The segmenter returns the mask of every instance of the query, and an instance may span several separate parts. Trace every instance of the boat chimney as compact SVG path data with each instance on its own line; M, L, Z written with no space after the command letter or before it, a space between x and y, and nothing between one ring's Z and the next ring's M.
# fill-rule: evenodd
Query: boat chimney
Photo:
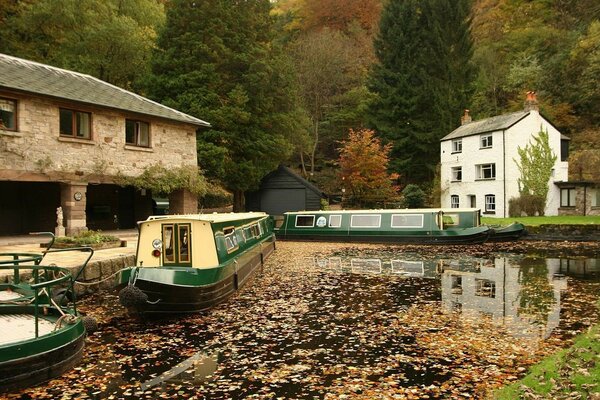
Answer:
M472 118L469 113L470 111L469 109L465 109L464 112L463 116L461 118L461 125L464 125L469 123L472 122Z
M533 111L531 110L539 111L539 105L535 91L528 91L526 97L526 99L524 103L524 111L526 112Z

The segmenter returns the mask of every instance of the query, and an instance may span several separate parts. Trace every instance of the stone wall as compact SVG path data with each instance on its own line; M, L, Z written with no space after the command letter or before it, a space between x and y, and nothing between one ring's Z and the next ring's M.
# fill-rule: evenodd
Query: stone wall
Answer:
M572 241L593 241L600 240L600 225L593 225L544 225L527 227L527 234L523 239L536 240L549 240Z

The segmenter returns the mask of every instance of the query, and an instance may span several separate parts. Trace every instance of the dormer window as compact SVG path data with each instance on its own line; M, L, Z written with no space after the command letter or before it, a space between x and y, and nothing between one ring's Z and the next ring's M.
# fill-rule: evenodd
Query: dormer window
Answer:
M480 138L480 148L484 149L485 148L491 148L493 143L491 134L486 134L488 135L482 135Z
M456 139L452 140L452 153L461 153L462 151L462 139Z

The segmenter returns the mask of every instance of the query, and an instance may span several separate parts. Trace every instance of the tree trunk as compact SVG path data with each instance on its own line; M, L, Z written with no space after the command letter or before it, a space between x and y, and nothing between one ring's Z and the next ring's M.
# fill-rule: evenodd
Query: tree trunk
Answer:
M300 149L300 153L301 167L302 173L304 178L307 178L307 173L304 158L304 152L301 150Z
M244 192L240 190L234 190L233 195L233 212L241 212L245 211L245 201Z
M314 175L315 161L316 148L317 149L319 138L319 132L318 119L314 124L314 142L311 154L311 170L310 175L311 179Z

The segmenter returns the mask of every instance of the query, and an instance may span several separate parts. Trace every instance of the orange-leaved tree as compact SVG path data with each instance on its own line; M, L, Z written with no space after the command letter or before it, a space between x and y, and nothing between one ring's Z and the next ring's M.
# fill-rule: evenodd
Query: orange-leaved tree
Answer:
M340 169L340 174L345 196L344 201L346 206L355 207L384 207L388 203L398 201L398 188L393 182L398 179L399 175L394 173L388 173L389 154L391 150L391 144L382 145L380 139L376 137L374 130L364 129L356 131L351 129L347 140L341 141L340 154L338 162Z

